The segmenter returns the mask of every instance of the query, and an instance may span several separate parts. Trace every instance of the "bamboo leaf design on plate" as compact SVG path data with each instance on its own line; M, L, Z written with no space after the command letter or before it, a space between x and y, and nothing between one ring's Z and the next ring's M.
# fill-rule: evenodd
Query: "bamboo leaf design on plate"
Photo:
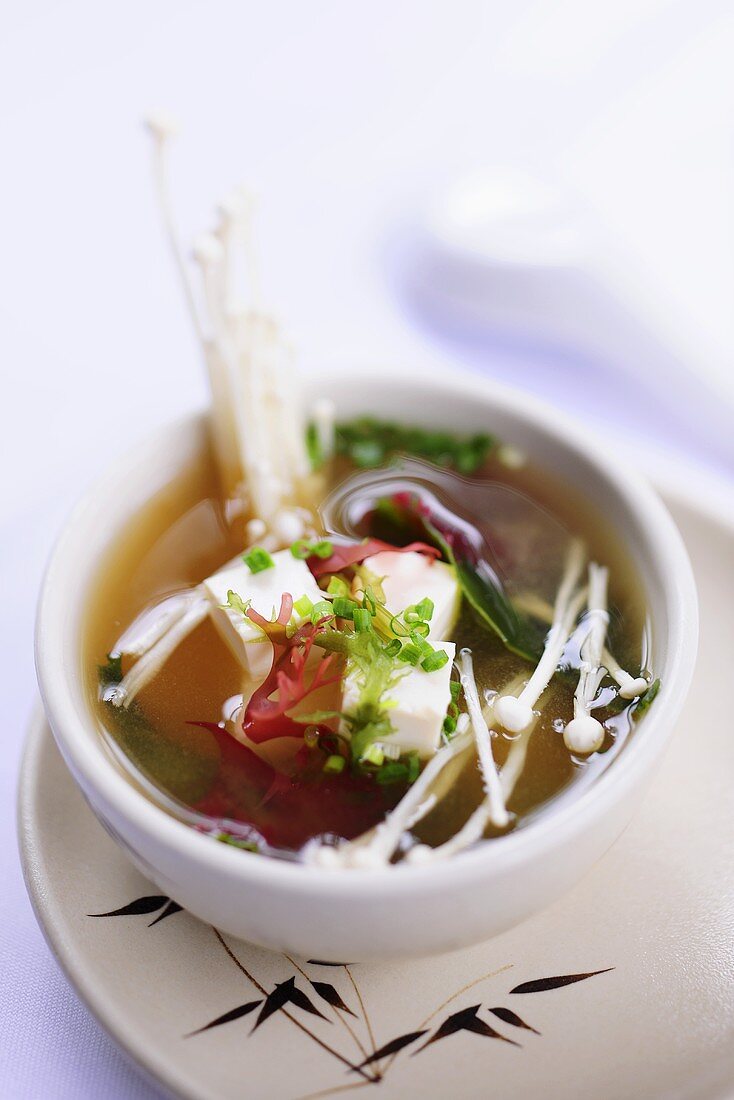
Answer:
M377 1061L390 1056L396 1054L412 1043L426 1034L429 1029L423 1029L408 1033L388 1042L373 1053L360 1064L355 1070L362 1069Z
M285 982L277 983L274 990L268 995L252 1030L253 1032L275 1012L290 1004L322 1019L326 1020L325 1016L315 1007L306 994L295 985L295 978L292 977Z
M611 971L615 967L611 967L592 972L543 978L523 983L510 990L510 994L524 994L540 992L560 988Z
M182 911L182 906L170 899L167 904L160 914L150 923L148 927L151 927L158 923L169 916Z
M529 1030L537 1035L541 1034L539 1031L524 1021L521 1017L511 1010L500 1006L491 1008L488 1010L505 1023L518 1028Z
M311 984L321 998L334 1008L343 1011L356 1018L356 1014L347 1006L338 992L332 985L328 983L311 980Z
M308 960L309 965L315 965L325 967L343 967L353 965L349 963L333 962L311 959Z
M509 1039L498 1032L490 1025L477 1016L477 1012L481 1008L481 1004L476 1004L453 1014L444 1021L434 1035L416 1051L414 1055L424 1050L430 1045L460 1031L467 1031L485 1037L501 1040L516 1046L520 1045L513 1040Z
M108 912L87 914L91 917L106 917L136 915L149 915L157 912L169 904L171 900L166 896L152 895L138 898L122 907Z
M262 998L239 1006L223 1014L184 1037L188 1038L197 1035L205 1031L236 1020L241 1018L249 1014L262 1003Z

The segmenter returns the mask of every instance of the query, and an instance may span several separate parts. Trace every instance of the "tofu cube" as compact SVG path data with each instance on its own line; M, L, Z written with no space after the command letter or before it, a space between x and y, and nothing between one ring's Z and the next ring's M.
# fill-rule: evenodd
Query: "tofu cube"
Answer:
M389 739L389 744L399 747L401 753L417 752L422 759L432 756L440 746L443 722L451 701L450 680L456 645L452 642L434 641L434 648L446 650L449 660L442 668L428 673L419 667L404 665L406 670L388 691L383 702L389 704L388 714L394 730ZM360 692L360 676L357 670L348 667L344 682L342 709L346 714L357 709ZM341 731L346 735L350 734L345 723Z
M430 624L429 641L450 636L458 616L461 600L461 591L453 567L414 551L407 552L383 551L366 559L364 565L381 580L386 606L392 614L398 614L427 596L433 601L434 609Z
M272 554L274 566L253 574L242 560L205 579L203 586L212 605L211 618L220 635L250 678L263 680L271 668L273 650L272 645L259 628L245 616L234 610L221 606L226 604L228 591L232 590L264 617L272 619L278 613L283 593L289 593L295 601L306 594L313 603L324 598L306 563L293 557L289 549ZM294 610L290 623L299 626L305 619Z

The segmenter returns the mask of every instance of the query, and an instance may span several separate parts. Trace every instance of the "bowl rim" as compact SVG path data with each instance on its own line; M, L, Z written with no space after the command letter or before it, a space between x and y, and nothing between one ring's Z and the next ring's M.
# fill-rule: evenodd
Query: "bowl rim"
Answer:
M53 548L41 588L36 618L35 659L41 696L52 729L67 761L103 799L142 833L154 834L158 843L230 879L334 897L348 894L372 899L422 889L443 889L459 880L511 871L530 858L539 858L562 845L606 814L630 786L640 783L670 737L693 675L698 633L698 605L693 572L682 538L665 505L646 481L617 458L608 458L598 439L565 412L531 394L488 378L455 369L449 372L403 369L399 372L383 368L351 371L352 380L390 389L411 382L447 399L471 397L555 437L556 443L589 464L618 497L631 520L635 522L659 568L669 626L664 683L666 687L645 719L644 736L635 736L607 769L577 797L550 807L522 829L460 853L445 862L366 869L323 869L291 861L262 857L217 842L180 821L139 791L125 776L106 751L95 724L94 737L82 728L68 671L70 664L59 659L59 644L69 593L79 592L79 584L65 584L63 579L75 575L75 539L86 514L131 463L139 466L161 453L168 440L192 434L206 423L207 411L191 412L162 427L141 444L116 459L75 505ZM330 392L337 392L337 376L319 370L305 376L305 390L320 382ZM96 558L82 580L85 591L100 560Z

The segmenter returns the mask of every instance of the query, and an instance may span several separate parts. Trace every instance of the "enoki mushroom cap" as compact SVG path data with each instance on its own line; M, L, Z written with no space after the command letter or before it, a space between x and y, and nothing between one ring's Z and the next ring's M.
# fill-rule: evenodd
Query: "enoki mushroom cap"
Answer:
M650 685L642 676L631 680L620 687L619 694L623 699L632 699L642 695L647 691Z
M565 727L563 736L567 748L572 752L585 755L598 751L603 742L605 733L603 725L591 715L582 715L572 719Z
M379 852L368 846L357 848L350 852L347 866L366 870L377 869L385 866L387 862Z
M175 137L179 131L179 125L176 119L165 111L151 111L145 118L145 123L151 133L156 140L161 141L171 137Z
M408 850L405 858L408 863L414 865L425 865L432 860L434 850L427 845L423 844L418 844Z
M515 696L508 695L497 698L494 703L493 709L495 720L509 732L518 734L524 732L532 723L534 715L532 707Z

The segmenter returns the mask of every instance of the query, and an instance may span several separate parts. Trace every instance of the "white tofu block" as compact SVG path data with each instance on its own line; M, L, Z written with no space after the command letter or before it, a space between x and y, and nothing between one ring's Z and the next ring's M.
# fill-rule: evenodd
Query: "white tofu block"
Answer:
M305 562L293 557L289 548L272 554L274 563L272 567L253 574L242 560L204 580L203 586L212 605L211 618L220 635L250 677L262 680L270 670L273 652L271 643L249 619L235 610L223 607L227 600L227 591L232 590L245 601L249 600L253 609L270 620L279 612L282 595L288 592L296 602L304 594L314 603L322 599L323 595ZM305 619L294 610L290 622L298 627Z
M399 747L401 753L417 752L422 759L432 756L440 746L442 727L451 700L450 681L456 645L452 642L434 641L434 648L446 650L449 660L443 667L429 673L418 667L404 665L406 671L386 693L383 703L389 703L388 715L395 732L391 734L387 743ZM348 668L344 683L342 710L348 714L356 709L359 703L360 679L359 672ZM349 735L348 727L344 723L343 734Z
M386 608L394 614L398 614L427 596L434 602L434 609L430 624L429 640L450 636L458 615L461 599L461 592L452 566L415 551L400 553L393 551L384 551L365 559L364 566L381 579Z

